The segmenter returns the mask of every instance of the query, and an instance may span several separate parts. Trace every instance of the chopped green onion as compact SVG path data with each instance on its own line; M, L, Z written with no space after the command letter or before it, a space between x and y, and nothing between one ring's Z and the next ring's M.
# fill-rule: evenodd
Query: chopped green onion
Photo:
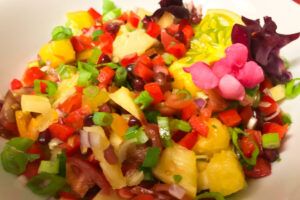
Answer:
M171 134L169 124L169 119L167 117L163 117L159 116L157 117L157 121L158 123L160 136L162 140L165 147L170 147L172 144Z
M38 171L39 175L41 173L58 174L59 170L59 160L49 161L44 160L42 161L41 161Z
M177 130L179 130L185 132L189 132L193 129L192 128L188 122L181 120L176 119L172 119L170 122L170 127L172 131Z
M147 152L145 158L143 162L142 167L151 168L155 167L157 164L159 160L160 153L160 149L157 147L151 147L147 149Z
M52 34L52 39L53 41L66 39L71 38L73 34L71 29L63 26L57 26L53 29Z
M167 53L164 53L162 56L164 60L164 63L165 61L166 65L169 65L173 63L176 59L176 57L175 57L171 54Z
M243 161L247 164L251 166L254 166L256 163L257 158L259 153L259 149L257 145L255 143L255 149L252 154L250 158L249 158L245 156L240 148L238 138L239 140L239 135L246 136L248 136L249 135L241 130L242 129L236 128L232 128L228 129L230 130L232 141L234 146L237 151L237 152L241 157Z
M138 144L142 144L146 143L149 139L146 134L144 130L143 129L138 127L139 126L132 126L134 127L130 127L125 134L125 140L133 140Z
M114 8L116 9L112 10L104 15L103 16L102 21L103 19L103 23L104 22L110 21L118 17L122 14L122 12L120 8Z
M182 176L180 175L174 175L173 178L174 182L178 184L182 179Z
M66 175L66 162L67 158L65 152L63 152L57 155L57 159L59 160L59 171L58 175L62 177L65 177Z
M46 80L40 80L36 79L35 81L34 79L34 90L36 94L43 94L41 90L41 83L45 84L46 86L46 92L49 97L54 96L57 90L57 84L54 82Z
M134 102L139 105L140 105L141 109L145 109L146 108L153 102L153 98L151 96L148 91L145 91L141 92L137 98L135 98Z
M297 82L295 81L300 81L300 78L297 78L293 79L287 83L286 82L285 88L285 92L286 98L291 99L292 99L298 96L299 94L300 96L300 82L295 83Z
M78 85L81 86L86 86L90 84L90 82L96 81L97 78L99 74L99 72L95 66L95 65L88 63L78 62L78 68L79 72Z
M262 144L263 148L268 149L275 149L280 147L280 138L278 133L266 133L268 134L263 134L262 137Z
M90 86L89 86L83 89L83 94L87 97L92 98L96 97L99 93L100 91L99 87L92 85Z
M93 120L94 124L101 126L110 126L113 120L113 116L109 113L105 112L95 112L93 116Z
M103 66L107 66L113 69L118 69L120 66L121 68L121 66L115 63L111 62L107 63L103 63L97 66L99 66L99 67Z
M283 113L282 115L282 119L283 123L288 125L292 124L292 120L290 115L286 113Z
M65 178L63 178L59 176L47 173L42 173L35 176L33 177L28 181L27 186L33 193L44 196L53 196L65 186L66 184Z
M145 116L148 122L153 123L157 123L157 117L160 116L160 112L156 110L153 110L149 111L145 111Z
M35 160L39 158L39 155L33 154L29 154L25 153L28 148L35 142L31 140L26 138L22 138L18 137L20 138L14 138L7 142L3 149L1 153L1 162L4 169L6 171L13 174L18 175L22 174L26 169L27 163Z
M93 75L89 72L84 70L82 70L79 72L79 76L77 84L80 86L85 86L89 85L90 80L92 76Z
M73 74L74 75L75 74L77 70L76 67L69 65L61 64L56 70L59 75L60 79L64 80L65 79L71 78Z
M94 48L92 52L92 54L90 58L88 59L88 63L93 64L97 64L102 53L102 51L98 48Z
M111 11L112 9L113 11L116 7L116 6L113 1L109 0L103 0L102 13L104 15Z
M97 41L99 39L99 35L100 37L103 33L103 31L101 30L95 30L92 34L92 39L93 41Z
M124 85L126 83L127 73L126 69L124 67L120 67L118 68L117 68L115 76L114 81L118 87L120 87Z
M256 87L249 89L250 88L246 88L246 94L252 97L256 95L259 90L259 86L256 86Z
M153 175L152 170L151 168L145 168L141 167L142 172L143 170L144 176L144 180L147 181L153 181L154 179Z
M203 193L198 195L195 199L196 200L206 199L210 199L212 198L216 200L225 200L225 199L222 194L221 194L217 192L205 192Z

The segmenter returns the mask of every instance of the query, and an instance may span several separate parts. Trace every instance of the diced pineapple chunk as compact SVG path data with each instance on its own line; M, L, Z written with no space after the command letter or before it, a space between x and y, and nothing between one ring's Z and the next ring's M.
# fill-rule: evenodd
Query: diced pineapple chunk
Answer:
M107 90L102 90L94 97L89 97L85 95L83 95L82 102L83 105L87 105L91 110L95 112L98 111L98 107L102 105L108 101L109 101L109 96L108 92L105 91Z
M68 22L70 25L72 29L75 34L79 31L80 31L84 28L88 28L92 27L95 23L95 22L91 16L87 11L76 11L78 12L73 12L67 13L67 16Z
M238 191L243 189L246 185L246 183L243 171L241 165L238 160L237 156L235 154L232 150L225 150L215 154L214 155L208 164L206 168L204 177L208 183L208 187L211 192L218 192L225 196L232 194ZM202 176L198 178L203 178Z
M43 114L39 115L36 119L38 124L38 131L40 132L44 131L52 124L58 122L58 114L56 110L52 108L48 113Z
M182 178L178 184L184 188L189 196L195 197L197 188L197 176L196 157L194 152L174 143L174 145L165 149L162 153L161 157L157 166L153 170L154 175L159 179L164 182L170 184L175 183L174 179L174 175L180 175Z
M270 93L272 97L275 101L279 101L284 99L285 97L285 86L282 84L278 84L280 85L277 85L273 87L270 89L269 90Z
M209 127L209 132L207 137L203 137L201 136L199 137L197 142L193 149L196 153L203 154L211 155L221 150L227 149L229 147L230 139L230 135L229 135L227 127L221 123L218 119L214 118L211 118L208 123Z
M172 14L168 12L164 12L164 13L160 19L159 19L158 23L162 29L165 28L166 28L171 25L173 24L175 18L173 14L172 16Z
M29 112L42 113L46 113L50 111L51 107L51 106L50 102L48 98L44 96L30 95L22 95L21 98L21 107L23 112Z

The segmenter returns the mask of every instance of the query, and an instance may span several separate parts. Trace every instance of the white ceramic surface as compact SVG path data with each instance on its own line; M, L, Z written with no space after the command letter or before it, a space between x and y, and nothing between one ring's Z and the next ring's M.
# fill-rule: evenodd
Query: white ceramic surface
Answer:
M21 75L24 67L29 60L34 59L41 45L49 40L51 31L55 25L64 24L65 20L64 14L68 11L84 10L92 6L99 10L101 7L101 0L14 0L0 0L0 96L4 94L8 86L11 79ZM273 175L266 178L250 182L248 188L240 193L230 198L234 199L253 200L300 200L300 160L298 154L300 151L300 136L298 132L300 128L300 115L299 98L291 101L284 103L283 109L291 114L294 122L289 132L281 157L282 161L273 164ZM240 14L253 18L268 15L274 18L278 25L280 33L290 33L300 31L300 6L296 4L291 0L196 0L194 2L203 4L204 9L211 8L225 8L236 11ZM37 200L42 198L33 195L17 182L13 176L6 173L0 167L0 200ZM282 51L282 55L290 60L293 66L291 70L296 77L300 77L300 39L290 45ZM158 0L116 0L117 4L126 9L131 9L137 7L143 7L147 9L152 10L157 7ZM4 142L0 140L0 148Z

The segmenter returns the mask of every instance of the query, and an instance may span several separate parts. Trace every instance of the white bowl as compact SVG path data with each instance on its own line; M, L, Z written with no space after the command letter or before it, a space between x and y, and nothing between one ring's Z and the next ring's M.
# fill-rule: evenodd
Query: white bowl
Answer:
M3 96L9 85L10 80L15 77L20 77L23 72L27 62L35 58L38 51L42 44L48 41L53 27L60 24L64 24L65 20L65 13L68 11L85 10L92 6L100 11L101 7L101 0L50 0L46 1L34 0L0 0L0 74L2 75L0 81L0 96ZM300 107L298 107L299 99L283 103L283 109L291 114L294 122L290 130L281 155L281 162L274 163L272 167L273 171L271 176L259 180L255 180L250 182L247 189L232 197L233 199L254 200L268 199L277 200L300 200L300 160L298 154L300 151L300 135L298 131L300 128ZM203 4L204 9L211 8L226 8L238 12L238 13L251 18L260 18L265 15L273 17L278 26L279 33L291 33L300 31L300 6L290 0L215 0L195 0L196 4ZM0 199L27 200L41 199L25 189L20 183L16 181L16 177L6 173L0 167ZM291 69L295 77L300 77L300 63L300 39L290 45L282 51L282 55L290 60L293 66ZM143 7L150 10L154 10L157 6L158 0L137 1L133 0L115 0L123 9L132 9L138 7ZM3 140L0 140L0 146L3 146Z

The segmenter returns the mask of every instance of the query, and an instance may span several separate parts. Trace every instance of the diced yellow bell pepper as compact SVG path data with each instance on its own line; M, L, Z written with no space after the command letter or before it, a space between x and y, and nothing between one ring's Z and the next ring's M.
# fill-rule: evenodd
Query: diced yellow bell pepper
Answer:
M112 131L116 133L121 137L123 137L126 132L128 128L128 124L126 120L121 116L115 113L112 114L113 118L113 121L111 125Z
M50 111L51 107L51 106L50 102L48 98L44 96L32 95L22 95L21 98L21 107L23 112L27 112L42 113L47 113Z
M16 121L18 129L18 131L20 135L20 137L24 137L27 138L28 136L27 127L28 129L28 124L29 124L32 117L31 116L30 112L24 112L20 110L15 112Z
M28 126L28 133L27 137L35 141L36 140L38 139L39 133L38 129L39 127L39 122L36 118L32 118Z
M95 23L94 19L91 16L87 11L76 11L78 12L73 12L67 13L67 17L68 21L69 22L72 29L75 33L83 29L84 28L88 28L92 27Z
M38 125L38 131L43 132L41 131L45 131L51 124L58 122L58 114L56 110L52 108L48 113L42 114L37 117L36 118Z
M98 107L102 105L108 101L109 101L109 93L104 90L100 90L102 91L99 91L98 95L94 97L88 97L85 95L83 95L82 99L82 103L83 107L84 105L88 106L91 110L95 112L98 111Z
M52 67L56 67L61 64L68 63L74 61L75 61L75 52L71 43L69 39L65 39L63 40L51 41L43 46L40 51L39 54L40 57L43 62L50 62L50 64Z

